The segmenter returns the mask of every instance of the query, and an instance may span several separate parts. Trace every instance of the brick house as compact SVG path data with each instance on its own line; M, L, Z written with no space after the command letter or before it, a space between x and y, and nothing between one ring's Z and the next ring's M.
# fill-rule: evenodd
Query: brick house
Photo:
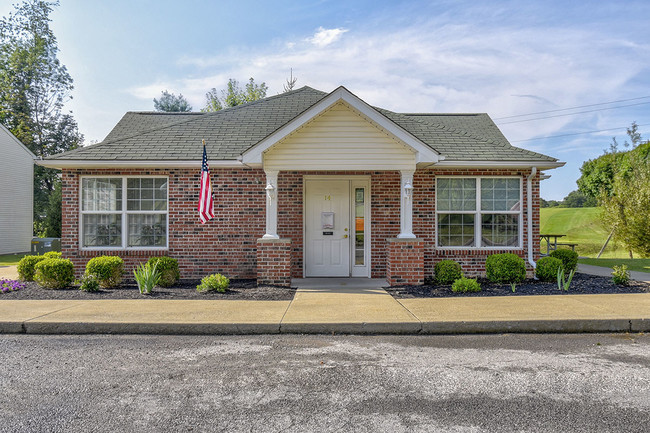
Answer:
M564 165L555 158L511 146L487 114L400 114L371 106L341 86L329 94L307 87L214 113L174 113L128 112L102 142L46 158L38 164L63 170L63 254L72 260L79 274L90 257L112 253L124 259L128 269L156 254L177 257L183 278L198 278L217 271L233 278L258 278L258 282L288 285L292 277L344 277L387 278L390 284L420 283L432 275L435 262L449 258L459 261L467 274L481 274L487 254L510 251L526 259L530 272L539 256L539 183L544 171ZM197 211L202 141L206 139L215 205L215 219L201 225Z

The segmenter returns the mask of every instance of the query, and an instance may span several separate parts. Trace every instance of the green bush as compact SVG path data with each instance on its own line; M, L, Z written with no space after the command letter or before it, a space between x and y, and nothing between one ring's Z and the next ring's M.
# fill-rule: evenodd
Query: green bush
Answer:
M556 258L562 261L564 270L568 273L575 270L577 266L578 260L578 254L574 251L567 249L559 249L550 253L550 257Z
M159 257L151 257L147 262L151 266L155 266L160 276L159 286L164 287L171 287L179 280L180 276L177 259L165 256Z
M460 264L458 262L451 260L443 260L435 264L434 268L435 280L437 284L451 284L458 279L463 277L463 275Z
M39 261L35 266L36 273L34 278L36 282L44 288L55 289L61 289L70 285L74 280L74 268L73 264L69 259L53 258L46 258L46 259Z
M626 286L629 284L630 276L627 265L621 265L619 266L614 266L611 275L612 275L612 279L615 284L620 285Z
M37 255L26 255L18 262L17 269L20 279L24 281L34 281L35 269L35 265L46 258L45 256Z
M505 253L501 254L493 254L487 257L485 265L487 279L496 283L512 283L523 282L526 277L526 268L523 258L511 253Z
M43 254L43 257L48 258L62 258L62 253L57 251L51 251Z
M459 292L463 293L468 292L477 292L481 291L480 285L476 279L471 279L462 277L454 281L452 285L452 292Z
M89 292L95 292L99 291L100 287L99 281L95 275L91 274L84 274L80 282L79 290Z
M563 267L563 263L560 259L552 257L542 257L537 263L535 274L538 279L542 281L555 281L558 273L559 269Z
M230 282L228 278L220 274L213 274L205 277L201 280L201 284L197 286L197 291L201 292L205 292L216 291L221 293L225 292L228 287Z
M135 279L137 283L139 290L141 294L151 294L155 286L159 283L160 279L160 274L157 270L157 263L152 265L149 261L143 265L141 264L133 271Z
M95 275L99 282L101 288L113 288L119 286L122 279L124 263L120 257L116 256L101 256L90 259L86 266L86 274L90 274Z

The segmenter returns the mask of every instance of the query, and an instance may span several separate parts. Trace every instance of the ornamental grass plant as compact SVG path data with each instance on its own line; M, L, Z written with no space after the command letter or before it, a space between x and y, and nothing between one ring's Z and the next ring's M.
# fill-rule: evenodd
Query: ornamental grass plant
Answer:
M133 271L136 283L137 283L140 293L147 295L152 293L153 289L159 282L161 278L160 274L157 270L157 263L153 265L149 262L145 263L146 264L141 264Z

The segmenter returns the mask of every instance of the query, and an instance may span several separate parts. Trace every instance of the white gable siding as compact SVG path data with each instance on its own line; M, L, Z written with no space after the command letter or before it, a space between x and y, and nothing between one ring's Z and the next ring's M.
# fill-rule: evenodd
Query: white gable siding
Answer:
M264 155L264 169L269 170L415 170L415 153L401 142L343 102L339 102L270 148Z
M30 251L33 231L33 162L32 155L4 128L0 126L0 153L2 160L0 167L0 254Z

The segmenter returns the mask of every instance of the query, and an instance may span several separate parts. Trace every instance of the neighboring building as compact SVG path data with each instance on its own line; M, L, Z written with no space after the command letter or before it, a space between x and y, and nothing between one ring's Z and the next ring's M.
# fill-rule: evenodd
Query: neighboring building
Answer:
M530 268L539 255L539 183L543 170L562 166L555 158L511 146L487 114L400 114L370 106L341 86L329 94L305 86L297 90L213 113L127 113L102 142L49 157L38 164L63 170L63 228L62 251L81 270L90 257L115 253L124 259L129 269L153 255L168 255L178 259L183 278L197 278L216 271L233 278L257 278L260 283L290 284L290 277L386 277L391 284L419 283L433 274L433 266L439 259L457 259L469 275L484 272L485 257L495 252L512 252L526 258ZM206 139L214 193L216 218L202 226L197 213L202 140Z
M33 205L34 165L35 155L26 147L8 130L0 124L0 154L2 158L2 164L0 170L0 254L20 253L30 251L33 232Z

